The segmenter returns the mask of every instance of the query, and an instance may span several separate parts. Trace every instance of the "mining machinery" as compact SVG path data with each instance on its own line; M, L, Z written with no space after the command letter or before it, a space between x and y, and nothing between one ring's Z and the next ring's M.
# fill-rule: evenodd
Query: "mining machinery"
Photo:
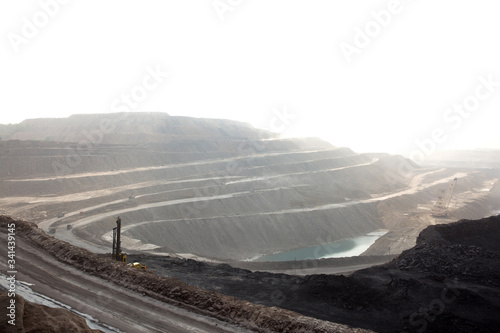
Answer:
M431 216L436 217L447 217L449 212L449 207L453 193L454 190L457 183L458 178L454 178L454 179L448 188L443 194L442 196L438 197L438 199L436 203L431 211Z
M117 227L113 228L113 237L112 254L112 258L118 261L125 262L126 264L127 260L127 255L121 251L121 242L120 238L121 230L121 220L118 216L116 222L117 226Z
M139 262L135 262L133 263L129 263L128 266L141 270L143 270L147 271L147 266L142 264Z

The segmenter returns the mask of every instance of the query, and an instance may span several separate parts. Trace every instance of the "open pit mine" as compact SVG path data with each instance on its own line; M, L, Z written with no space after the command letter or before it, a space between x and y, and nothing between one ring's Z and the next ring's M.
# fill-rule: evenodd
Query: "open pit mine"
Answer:
M414 247L422 230L464 219L478 219L498 213L500 209L500 158L484 167L454 164L421 166L401 156L382 153L357 153L346 147L337 147L316 138L284 139L275 134L235 121L176 117L161 113L125 113L117 114L76 115L60 119L32 119L13 125L0 125L0 215L34 223L43 236L97 255L94 264L103 265L99 260L110 260L116 239L116 220L120 218L119 248L131 259L147 264L148 269L134 274L158 274L172 277L214 292L230 294L248 279L269 279L290 285L304 283L304 276L317 284L316 295L334 287L311 274L346 274L361 269L390 262L404 251ZM397 323L391 331L392 317L383 319L380 325L345 315L337 317L308 309L304 313L279 293L255 298L249 290L247 295L233 294L240 299L251 298L247 302L283 308L323 320L384 332L417 329ZM204 275L197 279L195 267L226 267L212 274L233 275L232 281L221 287ZM239 330L255 329L249 318L238 320ZM317 332L348 332L347 328L329 326ZM134 327L133 332L161 331L161 328ZM358 312L370 307L354 302ZM179 271L176 265L190 266L190 271ZM281 331L276 326L265 329ZM121 326L115 319L111 325Z

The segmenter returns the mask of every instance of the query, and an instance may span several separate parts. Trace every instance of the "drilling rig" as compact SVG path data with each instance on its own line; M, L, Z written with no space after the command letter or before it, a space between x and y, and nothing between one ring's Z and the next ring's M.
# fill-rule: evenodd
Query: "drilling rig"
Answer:
M454 179L446 191L442 196L438 197L438 199L436 203L431 211L431 216L436 217L447 217L449 212L449 207L451 200L453 192L457 183L458 178L454 178Z
M126 264L127 260L127 255L121 252L121 242L120 238L121 230L121 220L118 216L116 222L117 226L117 227L113 228L113 237L112 254L112 258L118 261L125 262Z

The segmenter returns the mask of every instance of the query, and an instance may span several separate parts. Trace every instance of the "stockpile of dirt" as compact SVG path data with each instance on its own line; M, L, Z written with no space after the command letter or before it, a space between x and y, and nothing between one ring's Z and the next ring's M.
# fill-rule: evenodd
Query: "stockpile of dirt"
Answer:
M467 246L476 246L496 252L500 252L500 230L498 227L498 216L479 220L473 223L468 220L462 220L452 224L446 224L430 226L419 235L417 242L423 246L429 244L435 244L439 243L446 244L452 243Z
M100 257L86 250L76 247L47 235L34 224L22 221L15 221L5 216L0 216L0 226L5 228L9 223L16 223L17 237L22 237L35 243L42 249L62 262L73 266L89 274L112 281L122 286L159 300L183 307L195 312L245 326L260 332L370 332L368 331L306 317L297 313L274 307L267 307L191 286L174 278L169 278L138 270L107 258Z
M417 240L417 246L410 251L406 251L392 263L391 268L396 266L401 270L424 274L432 273L436 276L442 276L455 281L475 283L483 286L500 287L500 246L499 242L500 236L500 217L492 217L475 221L463 220L452 224L438 225L431 226L422 231Z
M90 329L83 318L67 310L60 308L53 308L43 305L32 303L17 295L13 298L8 297L8 293L4 293L0 295L1 308L6 309L11 304L11 300L15 300L15 318L13 319L7 316L1 316L0 325L0 331L7 333L18 333L31 332L46 333L61 332L84 333L104 333L100 330L96 330Z

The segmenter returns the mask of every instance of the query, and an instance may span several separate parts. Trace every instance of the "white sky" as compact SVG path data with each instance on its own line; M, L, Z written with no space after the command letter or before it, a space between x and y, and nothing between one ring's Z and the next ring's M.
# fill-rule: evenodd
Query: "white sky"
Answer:
M2 39L0 46L0 123L17 123L27 118L64 117L78 113L107 113L125 109L133 111L160 111L175 115L230 119L248 122L257 127L280 130L284 136L314 136L323 138L338 146L346 146L358 151L378 151L401 153L437 148L500 148L499 119L500 85L487 88L481 85L480 76L500 83L500 2L496 0L440 0L399 0L399 6L391 4L393 0L378 1L326 0L205 0L189 1L71 0L62 5L55 0L26 1L2 1L0 5L0 24ZM368 45L361 45L349 64L341 49L342 42L355 46L356 29L378 28L372 13L388 9L393 10L390 21L373 33ZM132 109L119 101L122 94L140 93L143 80L149 76L147 68L168 72L169 76L160 85L148 79L150 89ZM465 101L471 102L471 112L447 113L447 109ZM214 2L232 7L221 16L214 7ZM276 112L296 115L279 122ZM426 140L427 145L420 149L414 140ZM441 128L442 132L432 140L434 128ZM40 25L35 32L27 26L33 23ZM50 15L44 14L42 5L47 3ZM482 101L474 97L478 90Z

